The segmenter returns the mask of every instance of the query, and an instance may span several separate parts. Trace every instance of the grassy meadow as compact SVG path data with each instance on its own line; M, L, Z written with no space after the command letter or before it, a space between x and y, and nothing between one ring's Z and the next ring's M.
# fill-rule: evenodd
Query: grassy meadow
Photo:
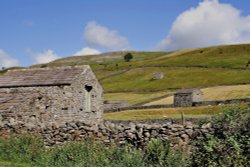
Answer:
M250 59L250 44L243 44L239 45L232 45L218 46L203 48L194 49L180 50L173 52L135 52L131 51L133 55L133 59L129 62L124 62L123 56L130 51L106 53L94 56L77 56L60 59L54 61L44 65L49 66L60 66L65 65L70 66L79 65L90 64L94 70L101 69L111 70L116 69L116 64L118 64L118 67L122 69L132 67L155 66L199 66L222 67L236 67L244 68ZM43 65L34 65L37 67Z
M146 90L144 91L150 90L154 91L168 89L170 88L175 89L185 88L202 87L218 84L236 84L240 83L249 82L250 84L250 70L239 70L217 69L196 69L198 68L184 69L152 68L140 68L136 69L130 70L120 75L113 76L105 79L100 82L103 87L105 91L127 91ZM153 80L152 76L154 72L160 72L164 73L164 78L160 80Z
M183 111L185 119L186 118L205 118L210 117L216 114L223 113L224 109L225 110L230 107L237 106L233 104L233 105L210 106L189 107L171 108L151 109L134 110L130 110L117 112L109 113L105 113L104 116L105 119L116 120L136 120L155 119L167 119L172 118L176 119L181 118L181 114ZM240 107L244 108L248 105L244 103L240 104Z
M119 100L128 102L129 105L135 105L139 104L159 98L166 95L171 94L174 92L172 91L159 91L157 92L135 92L117 93L105 93L104 95L104 99L107 100Z

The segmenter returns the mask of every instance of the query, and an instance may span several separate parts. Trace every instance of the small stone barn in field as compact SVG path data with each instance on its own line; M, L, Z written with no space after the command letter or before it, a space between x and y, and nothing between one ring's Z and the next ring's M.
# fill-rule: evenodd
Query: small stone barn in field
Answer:
M23 69L17 70L11 70L0 76L0 124L22 124L25 126L43 127L44 126L53 124L62 125L68 122L72 122L80 121L92 126L96 126L102 122L103 106L103 101L102 97L103 91L97 79L89 66L83 66L79 67L70 67L48 68Z
M194 103L201 102L203 101L203 93L198 89L184 89L177 91L174 95L174 106L177 107L189 107L194 105Z

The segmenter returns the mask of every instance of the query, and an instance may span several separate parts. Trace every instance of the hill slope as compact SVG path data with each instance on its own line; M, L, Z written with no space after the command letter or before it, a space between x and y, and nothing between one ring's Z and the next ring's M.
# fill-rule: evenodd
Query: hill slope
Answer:
M46 64L46 66L53 66L70 65L68 66L76 65L91 64L94 70L101 69L109 70L116 69L116 63L119 69L125 69L131 67L158 66L197 66L220 67L245 68L250 60L250 44L243 44L241 45L233 45L219 46L204 48L184 50L173 52L131 52L134 57L130 63L124 62L123 57L128 51L107 53L102 54L93 56L74 56L56 60L50 63Z
M129 100L130 104L144 103L143 102L169 94L166 91L172 92L176 89L198 87L206 87L214 85L235 85L245 83L250 83L250 44L243 44L241 45L236 45L218 46L205 48L182 50L171 52L145 52L125 51L105 53L99 55L85 56L73 56L61 59L45 64L35 65L31 67L72 66L90 64L105 90L107 99L113 99L120 98L117 100ZM160 72L164 74L164 78L160 80L153 80L152 76L154 72ZM125 62L123 57L128 52L133 54L133 59L129 62ZM137 99L141 97L141 101Z

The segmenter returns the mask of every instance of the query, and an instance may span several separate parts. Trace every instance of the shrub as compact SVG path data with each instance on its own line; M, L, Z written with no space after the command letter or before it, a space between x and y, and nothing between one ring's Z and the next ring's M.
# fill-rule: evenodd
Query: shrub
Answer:
M124 59L127 63L128 62L132 59L133 59L133 55L131 53L127 53L124 57Z
M0 140L0 159L2 160L16 162L26 162L33 163L40 158L41 158L41 154L44 149L42 140L38 137L25 134L18 137L13 136L8 140Z
M168 141L162 141L158 139L152 139L146 147L144 156L145 162L145 163L150 165L150 166L169 167L177 167L181 166L183 167L188 166L189 163L188 158L183 152L177 150L173 150L171 149Z
M213 122L215 130L214 135L208 135L204 138L197 141L196 146L196 151L192 155L192 166L196 167L201 166L223 166L227 167L234 166L250 166L249 160L250 158L250 131L249 133L250 123L249 115L250 109L244 109L234 108L234 109L227 110L225 114L215 118Z

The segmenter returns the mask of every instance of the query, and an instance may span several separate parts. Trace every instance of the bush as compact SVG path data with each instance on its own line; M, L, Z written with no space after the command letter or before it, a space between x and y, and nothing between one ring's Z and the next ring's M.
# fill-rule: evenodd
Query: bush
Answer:
M127 63L128 62L132 59L133 59L133 55L131 53L127 53L124 57L124 59Z
M215 118L213 122L215 126L215 131L214 135L208 135L204 138L197 141L196 146L196 151L192 155L192 166L196 167L201 166L223 166L227 167L234 166L250 166L249 160L250 158L250 131L249 133L250 123L249 115L250 109L244 109L234 108L234 109L227 110L225 114Z
M44 149L42 140L38 137L25 134L18 137L13 136L8 140L0 140L0 159L2 160L16 162L20 162L27 163L25 162L32 163L36 163L34 162L41 158L41 155Z
M187 156L183 155L185 154L180 151L176 150L171 150L170 147L169 142L165 141L163 141L156 139L152 139L146 147L144 157L146 164L148 164L150 166L169 167L179 167L179 166L183 167L188 166L189 162Z

